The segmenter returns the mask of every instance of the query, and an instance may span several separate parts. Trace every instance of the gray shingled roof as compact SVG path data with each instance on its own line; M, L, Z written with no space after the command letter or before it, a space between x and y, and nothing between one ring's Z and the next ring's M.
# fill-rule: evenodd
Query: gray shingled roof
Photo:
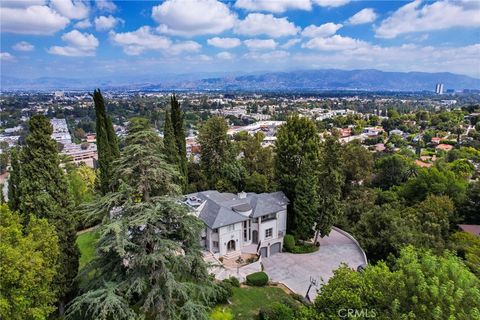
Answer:
M187 195L188 198L194 196L202 200L202 202L206 202L198 217L203 220L207 226L213 229L248 220L250 218L238 213L234 209L243 209L251 207L253 212L249 216L254 218L284 210L289 201L282 192L266 193L259 194L253 193L248 193L245 198L240 198L236 195L231 193L221 193L215 190L210 190Z

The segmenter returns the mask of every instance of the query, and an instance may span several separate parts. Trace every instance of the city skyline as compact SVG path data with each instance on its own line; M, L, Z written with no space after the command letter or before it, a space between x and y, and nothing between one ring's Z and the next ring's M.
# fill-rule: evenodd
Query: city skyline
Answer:
M226 72L285 71L299 69L362 69L373 68L385 71L398 71L451 72L480 78L479 54L480 3L473 1L385 1L309 0L256 1L252 0L222 1L210 0L116 1L27 0L23 1L1 1L1 74L20 78L39 77L100 78L131 77L133 81L141 77L163 74L180 74L202 72Z

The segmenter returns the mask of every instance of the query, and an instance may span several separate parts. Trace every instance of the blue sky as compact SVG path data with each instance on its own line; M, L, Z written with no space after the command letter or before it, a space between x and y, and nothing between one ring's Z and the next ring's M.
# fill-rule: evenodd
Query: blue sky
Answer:
M228 1L206 0L129 1L25 0L2 0L0 12L1 48L1 74L20 78L53 77L82 78L160 78L166 75L205 72L243 73L247 72L329 68L348 69L374 68L389 71L455 72L480 78L480 0L401 1L297 0L236 0Z

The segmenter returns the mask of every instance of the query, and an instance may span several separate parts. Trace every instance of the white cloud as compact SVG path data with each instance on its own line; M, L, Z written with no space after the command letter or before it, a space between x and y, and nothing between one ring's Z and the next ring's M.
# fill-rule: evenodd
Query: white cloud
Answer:
M311 0L237 0L235 3L235 7L252 11L266 11L270 12L281 13L291 9L305 10L310 11L312 8Z
M343 25L341 24L337 24L330 22L326 23L319 26L314 25L310 25L307 27L302 31L302 36L307 37L313 38L316 37L327 37L335 34L339 29L343 27Z
M96 5L98 9L108 12L114 12L117 8L113 1L105 0L96 0Z
M239 21L235 27L235 32L239 34L252 36L256 35L260 35L264 34L274 38L285 36L295 35L299 32L300 28L296 27L295 24L287 20L287 18L277 18L270 14L251 13L243 20Z
M42 6L46 4L46 0L21 0L23 1L15 0L2 0L0 3L0 7L19 8L26 8L32 6Z
M73 26L78 29L83 29L88 28L92 26L91 22L87 19L83 20L82 20L78 22Z
M82 33L77 30L73 30L69 32L62 35L61 39L68 44L65 46L54 46L48 49L49 53L57 55L70 56L94 56L96 49L99 45L99 41L94 35L86 33Z
M381 22L380 26L376 30L376 37L383 38L394 38L402 34L414 32L420 32L437 30L441 30L453 27L480 27L480 4L475 1L439 1L421 6L421 0L416 0L403 6L396 11L389 17Z
M256 39L247 39L249 40L244 40L244 44L251 50L271 50L276 48L277 44L273 39L264 40Z
M186 41L182 42L174 43L169 49L166 53L170 54L175 55L179 54L183 52L197 52L201 49L201 45L198 43L194 41Z
M344 5L350 2L350 0L312 0L318 5L324 7L339 7Z
M377 16L373 8L365 8L358 12L354 15L348 19L348 23L352 25L357 25L361 24L370 23L376 20Z
M3 61L13 61L15 60L14 56L7 52L0 52L0 60Z
M370 45L366 42L361 40L355 39L348 37L344 37L339 35L335 35L327 38L314 38L302 45L303 48L314 49L326 51L333 51L350 50L368 46Z
M225 38L215 37L210 39L209 40L208 38L207 43L212 46L225 49L229 49L234 48L240 45L241 43L240 39L236 38Z
M0 28L2 32L8 32L21 34L42 35L50 35L65 28L70 21L69 19L57 13L57 12L46 6L32 6L25 8L16 8L2 7L0 10Z
M58 12L64 16L70 19L84 19L88 17L89 13L89 7L87 3L83 1L79 0L50 0L50 6Z
M228 6L223 3L216 0L167 0L160 5L153 7L152 12L153 19L160 24L157 30L162 33L187 37L206 34L218 34L233 27L236 20L236 15L229 10Z
M222 60L233 60L235 58L235 54L234 56L233 54L229 52L228 52L225 51L221 52L216 55L217 57L218 58Z
M115 18L111 15L107 16L100 16L95 18L94 21L95 27L97 31L104 31L112 29L120 22L123 20Z
M291 39L289 40L285 43L282 46L281 44L281 48L286 49L288 49L293 46L302 41L299 39Z
M281 50L274 50L276 51L266 52L267 53L253 51L248 53L244 55L244 58L263 61L265 62L269 62L277 60L284 62L286 58L290 56L289 52Z
M149 26L144 26L134 31L130 32L120 33L110 32L110 38L114 43L119 45L123 47L124 52L129 55L137 55L147 50L160 50L169 48L172 44L171 40L166 37L153 34Z
M21 51L26 52L34 50L34 45L33 45L28 42L24 41L19 41L21 42L16 43L12 48L17 51Z
M200 50L201 45L193 41L178 42L174 43L167 37L153 34L151 28L147 26L143 26L135 31L122 33L116 33L112 31L110 33L110 38L113 43L122 47L124 52L128 55L138 55L148 50L156 50L168 55L175 55L184 52L196 52Z

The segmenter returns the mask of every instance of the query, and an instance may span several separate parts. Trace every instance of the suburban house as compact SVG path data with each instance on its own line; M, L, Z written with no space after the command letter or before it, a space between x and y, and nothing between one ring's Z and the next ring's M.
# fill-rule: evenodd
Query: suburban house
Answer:
M202 233L201 244L203 248L218 257L234 257L244 253L256 253L266 257L282 251L283 237L286 231L287 209L288 200L283 192L265 193L259 194L242 192L238 194L226 193L210 190L186 195L184 201L205 224L205 228Z

